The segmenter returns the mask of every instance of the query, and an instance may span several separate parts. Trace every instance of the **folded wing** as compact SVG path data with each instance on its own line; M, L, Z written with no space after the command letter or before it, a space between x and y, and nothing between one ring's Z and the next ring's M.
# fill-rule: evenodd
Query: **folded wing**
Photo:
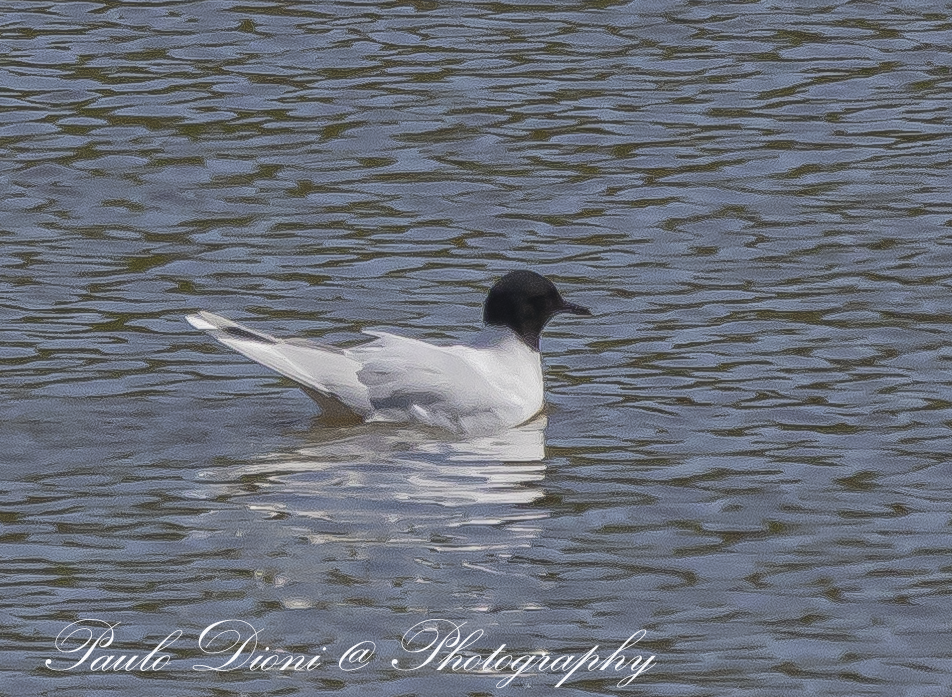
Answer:
M408 419L460 432L475 433L497 429L501 423L513 423L516 405L488 379L486 372L460 354L459 347L441 347L420 341L386 333L367 331L375 340L346 351L363 366L358 373L359 381L366 386L370 402L375 410L374 419L401 421Z

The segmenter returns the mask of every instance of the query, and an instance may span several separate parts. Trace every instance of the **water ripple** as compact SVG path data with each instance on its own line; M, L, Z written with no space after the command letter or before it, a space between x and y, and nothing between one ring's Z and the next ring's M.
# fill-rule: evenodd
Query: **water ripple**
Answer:
M88 674L55 675L41 667L60 628L90 612L122 623L125 646L150 646L178 627L193 637L211 622L235 616L257 622L272 642L308 652L369 638L393 643L421 617L457 617L524 652L614 645L641 627L659 663L638 679L651 694L941 694L950 665L939 638L952 581L948 561L949 310L951 24L938 9L873 2L795 8L768 3L517 3L215 2L0 2L0 152L3 156L0 291L4 465L0 486L0 538L8 571L0 596L8 690L21 694L89 694ZM464 338L478 327L483 294L493 278L518 265L538 268L597 314L588 322L555 322L544 340L549 425L527 441L462 444L402 433L327 433L312 425L313 405L279 379L191 333L182 315L206 307L274 332L347 344L375 325L442 342ZM281 690L425 694L492 690L493 677L380 670L282 680ZM192 694L208 687L204 676L182 669L173 676L101 675L96 694ZM248 673L220 689L273 693L273 676ZM568 695L615 688L591 676L567 683ZM180 664L199 657L193 641L174 658Z

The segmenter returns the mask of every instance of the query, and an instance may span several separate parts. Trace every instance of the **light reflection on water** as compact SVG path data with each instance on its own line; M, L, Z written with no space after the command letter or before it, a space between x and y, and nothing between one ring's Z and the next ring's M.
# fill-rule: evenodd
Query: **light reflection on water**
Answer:
M62 626L89 613L121 623L124 647L148 647L178 627L187 634L175 664L197 657L194 639L209 623L234 616L255 623L269 642L303 651L378 639L382 653L423 617L459 618L524 652L613 645L643 627L658 663L630 689L639 695L945 694L952 663L942 632L950 620L949 314L950 23L947 8L872 2L795 7L768 3L308 3L222 2L0 2L0 187L0 406L0 547L7 579L0 586L3 686L12 694L311 694L484 694L494 690L490 677L388 671L386 659L354 675L329 670L306 678L240 672L214 681L183 669L155 675L53 675L42 667ZM209 307L268 332L347 344L374 326L438 342L464 339L477 329L485 290L505 271L526 265L544 273L596 317L550 327L543 341L549 424L496 442L456 444L407 432L316 428L310 400L263 370L190 330L182 316ZM560 689L570 696L615 690L607 680L576 680Z
M528 504L545 495L539 485L545 474L545 415L527 424L492 435L462 440L448 440L441 432L371 425L323 430L313 434L308 445L286 452L276 452L230 468L216 468L198 474L203 481L228 481L224 493L243 494L249 481L257 495L266 491L282 510L305 516L309 513L283 501L286 496L305 504L332 494L340 506L346 507L353 498L370 507L371 515L376 516L383 502L411 502L449 507L476 505L509 507L516 504ZM435 517L446 518L447 512L437 509L432 512Z

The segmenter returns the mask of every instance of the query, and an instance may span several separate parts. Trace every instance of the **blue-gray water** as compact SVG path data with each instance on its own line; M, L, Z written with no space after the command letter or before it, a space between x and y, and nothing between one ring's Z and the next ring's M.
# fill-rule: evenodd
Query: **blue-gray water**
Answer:
M204 2L0 2L0 357L0 693L14 695L440 695L537 694L938 696L947 694L952 665L948 634L952 613L952 402L949 397L952 192L952 24L948 3L733 3L285 2L220 0ZM465 338L478 328L483 293L504 271L524 266L543 272L596 316L557 320L544 337L549 422L481 442L455 443L400 429L323 429L311 401L287 383L189 328L182 316L197 309L216 310L264 331L347 344L374 326L440 342ZM656 662L626 689L602 673L528 675L497 689L498 675L395 670L402 633L425 619L449 619L486 632L477 649L580 654L597 643L606 654L643 628L639 651ZM250 623L270 650L330 657L311 673L199 672L198 634L228 618ZM104 674L71 663L52 643L62 628L85 617L118 624L111 653L145 653L176 629L182 633L162 671ZM359 641L376 641L377 654L363 669L345 673L335 661Z

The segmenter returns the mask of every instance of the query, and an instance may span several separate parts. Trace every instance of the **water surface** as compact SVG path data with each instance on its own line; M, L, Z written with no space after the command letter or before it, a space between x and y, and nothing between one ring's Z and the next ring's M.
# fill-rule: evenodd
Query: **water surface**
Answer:
M497 689L498 675L394 670L404 632L421 620L450 619L486 633L476 650L580 654L596 644L609 652L643 628L640 650L657 662L626 689L601 673L576 674L558 692L660 695L945 695L952 661L945 632L952 618L949 350L952 26L947 7L843 1L793 10L780 3L314 3L218 0L214 2L0 2L0 313L0 440L1 682L11 694L395 695L549 693L560 676L535 672ZM462 443L400 429L322 429L312 402L288 383L189 328L182 316L199 308L220 312L264 331L347 344L375 326L438 342L464 339L477 330L484 292L503 272L527 266L544 273L596 316L554 322L544 338L548 420L488 441ZM183 631L163 671L113 674L48 669L70 664L52 643L63 627L84 617L118 624L115 648L144 654L175 630ZM270 650L331 657L313 672L197 672L199 633L210 624L229 619L249 622ZM345 673L335 663L349 646L375 640L376 657L360 670Z

